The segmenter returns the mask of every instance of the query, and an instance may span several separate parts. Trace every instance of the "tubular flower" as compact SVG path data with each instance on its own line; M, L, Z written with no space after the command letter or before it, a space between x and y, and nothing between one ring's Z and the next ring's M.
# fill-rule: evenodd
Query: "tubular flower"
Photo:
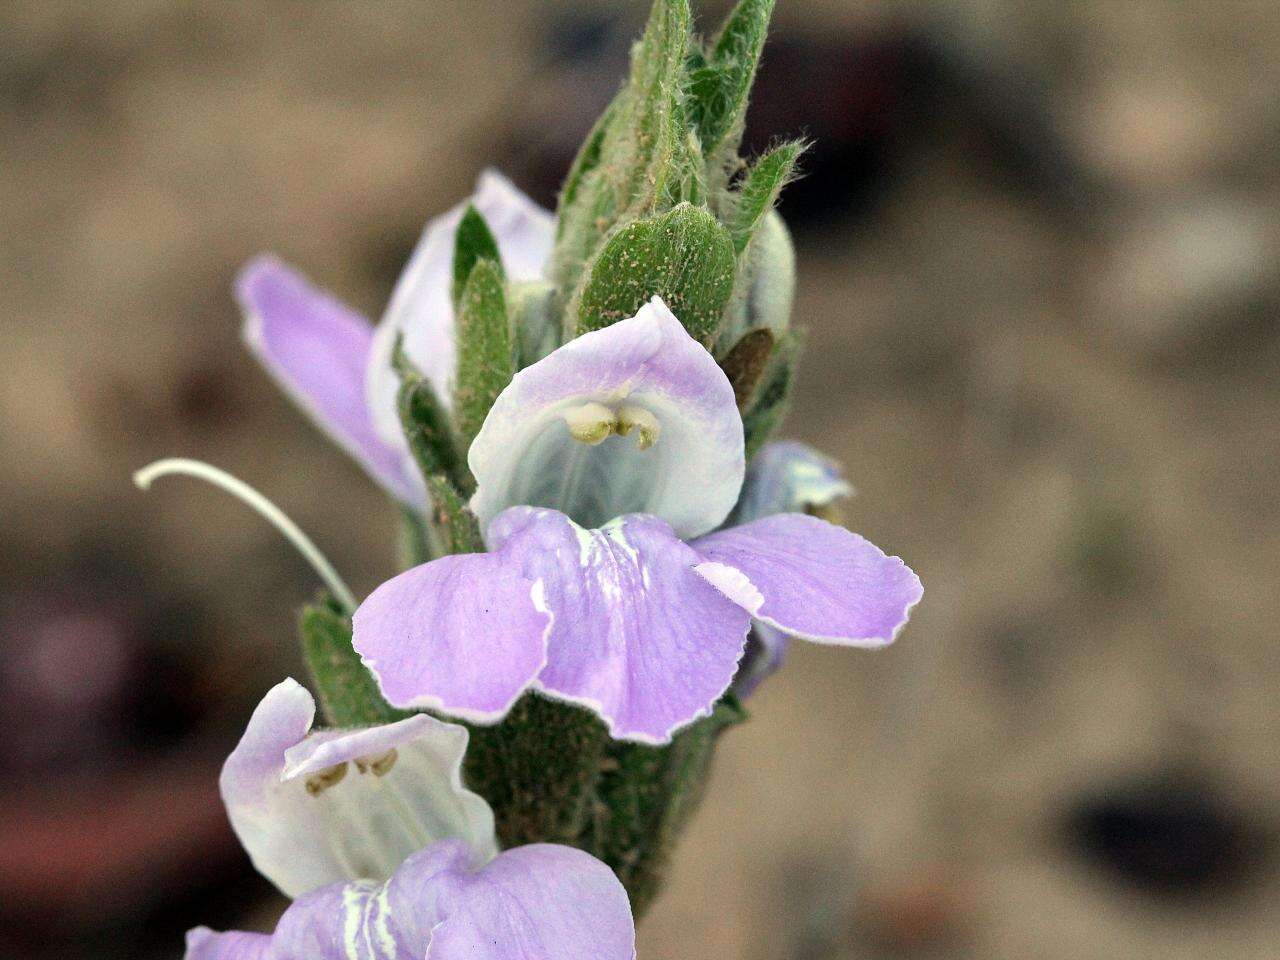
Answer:
M354 613L354 644L390 702L402 708L431 708L477 722L494 722L528 689L589 707L601 716L615 738L659 744L710 710L734 677L752 620L819 643L874 647L890 643L923 593L918 579L904 563L854 534L814 517L786 512L717 531L739 497L744 474L742 424L725 374L657 298L632 318L579 337L519 373L495 403L468 456L478 486L471 505L484 526L488 553L446 557L411 569L379 587Z
M289 395L392 496L419 510L425 505L425 490L402 434L396 410L397 378L391 358L399 337L407 357L430 380L443 402L448 403L455 366L454 315L450 291L455 235L466 208L466 202L428 223L376 329L360 314L311 286L303 276L269 255L250 262L240 274L235 291L245 316L244 337L250 349ZM554 241L554 219L494 171L485 171L470 202L483 215L496 240L508 276L517 281L539 280Z
M410 960L514 960L634 959L634 928L625 892L608 867L581 851L550 845L534 845L498 854L492 812L483 799L462 787L460 769L468 738L466 729L422 715L366 729L309 731L316 709L310 693L289 679L271 689L255 711L241 741L224 766L220 787L233 827L259 870L294 900L272 935L192 929L187 938L187 960Z

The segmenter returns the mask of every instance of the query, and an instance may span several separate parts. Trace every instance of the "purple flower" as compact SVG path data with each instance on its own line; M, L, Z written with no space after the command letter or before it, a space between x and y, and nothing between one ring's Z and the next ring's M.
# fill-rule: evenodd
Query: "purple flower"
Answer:
M338 882L298 898L283 914L273 934L217 933L201 927L187 934L186 960L512 960L635 960L634 925L626 893L610 869L583 851L541 843L507 851L480 867L464 841L446 839L411 855L384 884L371 881Z
M918 578L897 558L888 556L862 538L814 517L786 512L717 531L739 497L744 475L742 425L728 380L709 355L656 298L634 317L576 339L519 373L499 398L470 450L469 461L478 486L471 505L484 526L488 553L447 557L414 568L380 586L355 612L355 645L391 703L404 708L431 708L478 722L497 721L527 688L588 707L601 715L615 738L662 744L683 726L708 713L734 677L752 620L819 643L874 647L891 643L922 593Z
M808 445L793 441L781 441L768 444L756 454L748 466L740 498L725 526L736 526L779 513L799 512L820 515L838 500L853 495L853 489L843 478L837 464ZM781 666L789 646L789 637L785 632L758 621L753 624L744 656L733 684L733 690L740 697L749 697L763 680Z
M257 867L285 893L296 898L271 935L196 929L187 934L187 960L347 960L417 960L429 956L434 960L551 960L634 960L634 929L626 893L608 867L583 852L551 845L534 845L498 854L492 812L482 798L461 786L460 767L467 742L466 729L422 715L368 729L310 731L315 708L311 694L290 679L273 688L256 709L243 738L225 765L220 784L231 822Z
M254 712L240 742L225 763L219 784L232 826L257 868L284 893L294 898L333 881L359 879L385 880L408 855L439 839L462 838L478 857L486 860L497 853L492 810L485 801L461 785L461 766L469 737L465 728L420 714L392 724L353 730L311 730L315 714L314 698L291 678L270 689Z
M237 295L246 317L245 336L248 346L288 394L391 495L420 510L426 501L423 482L409 455L394 406L398 382L390 361L398 334L408 357L430 380L445 404L450 401L455 364L454 321L450 289L455 234L467 204L463 204L428 223L376 330L361 315L309 285L305 278L272 257L262 257L248 264L237 281ZM497 241L508 277L519 282L539 279L554 242L554 220L496 172L484 172L470 201L485 218Z

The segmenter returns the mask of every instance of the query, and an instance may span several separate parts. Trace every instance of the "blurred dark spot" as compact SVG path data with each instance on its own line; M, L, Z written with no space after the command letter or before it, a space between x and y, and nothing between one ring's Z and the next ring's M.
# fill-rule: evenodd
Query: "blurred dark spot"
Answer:
M745 154L759 153L781 137L806 135L814 144L802 161L804 177L785 191L780 209L797 232L870 216L909 166L913 153L943 147L963 151L1001 186L1039 204L1046 213L1079 226L1095 193L1051 119L1048 99L1040 78L974 56L954 38L916 25L900 25L883 30L822 38L775 35L766 48L748 117Z
M229 427L238 415L243 412L237 401L238 396L227 370L213 366L202 366L189 369L182 374L173 388L171 397L174 413L184 426L204 431Z
M543 42L548 53L553 59L577 62L601 59L613 52L626 49L626 42L619 17L604 10L566 10L553 13L543 32Z
M1146 553L1141 542L1141 535L1129 511L1119 504L1111 503L1100 497L1084 505L1072 548L1073 567L1084 589L1094 596L1114 600L1128 595L1140 582L1144 569L1142 558Z
M1175 781L1152 786L1130 786L1085 798L1067 812L1064 827L1066 841L1076 855L1106 872L1110 877L1148 895L1163 898L1209 898L1233 893L1250 881L1270 846L1240 813L1222 802L1203 784L1193 781Z

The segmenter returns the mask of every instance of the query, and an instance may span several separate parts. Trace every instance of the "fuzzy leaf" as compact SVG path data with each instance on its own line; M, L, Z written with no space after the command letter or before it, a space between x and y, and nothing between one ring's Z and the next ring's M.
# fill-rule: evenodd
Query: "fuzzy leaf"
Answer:
M452 274L452 298L456 311L459 307L465 287L477 262L487 259L498 265L501 277L501 260L498 245L484 218L473 205L468 206L456 230Z
M718 151L733 153L740 138L748 101L776 0L740 0L725 22L704 63L693 70L690 81L690 113L708 157L716 156Z
M393 722L412 714L392 708L383 698L376 681L353 648L351 621L326 594L316 602L303 608L299 617L299 630L305 659L311 672L324 716L329 725L346 728Z
M506 307L501 269L493 259L483 259L475 262L460 299L457 320L457 345L458 357L453 404L455 423L463 444L469 447L498 395L508 385L515 371L512 337Z
M708 344L714 336L733 290L735 262L730 236L709 211L685 203L658 217L638 221L620 229L600 252L575 303L570 305L569 316L576 318L575 335L603 328L633 315L653 296L659 295L695 338Z
M731 225L731 231L735 252L741 254L746 249L766 215L772 210L782 189L795 175L797 162L806 145L798 140L778 146L758 159L747 172L737 193Z
M404 353L401 343L397 342L393 355L393 366L402 382L397 397L397 407L402 429L411 451L424 477L441 473L463 492L471 492L474 484L448 414L431 384L414 366Z
M438 551L441 555L482 552L484 548L481 532L477 521L456 489L444 476L439 474L427 476L426 480L431 507L432 528L439 540Z

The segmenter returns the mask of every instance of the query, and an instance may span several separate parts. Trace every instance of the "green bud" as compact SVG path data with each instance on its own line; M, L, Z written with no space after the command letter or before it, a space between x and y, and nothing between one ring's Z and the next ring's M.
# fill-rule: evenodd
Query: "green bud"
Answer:
M509 383L515 371L513 342L506 306L501 267L492 259L481 259L474 264L460 299L457 316L457 366L453 404L454 420L463 445L469 447L498 395Z
M729 234L708 210L685 203L662 215L630 224L620 229L608 242L592 264L582 289L570 304L568 315L575 324L572 336L599 329L633 315L655 295L660 296L694 338L709 344L714 338L733 290L736 263Z
M683 109L684 61L689 42L690 16L688 0L655 0L643 38L633 47L629 80L592 131L574 164L561 196L556 249L553 254L550 277L558 288L567 292L578 287L582 270L617 223L655 214L695 192L702 163L695 138L688 137L687 118Z

